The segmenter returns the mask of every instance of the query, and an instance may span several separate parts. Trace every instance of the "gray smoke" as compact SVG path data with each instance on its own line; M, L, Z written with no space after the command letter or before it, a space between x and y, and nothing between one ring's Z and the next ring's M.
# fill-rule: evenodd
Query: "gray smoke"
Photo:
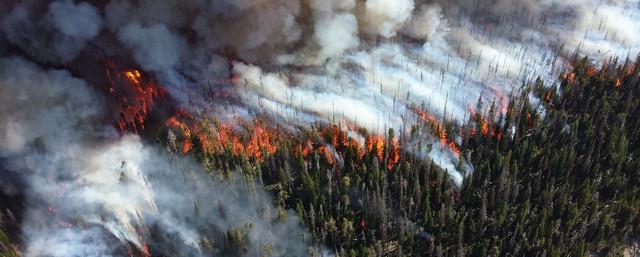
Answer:
M146 70L159 72L172 70L181 65L182 54L188 46L181 37L177 37L172 34L164 24L157 24L145 26L137 22L133 22L126 25L118 30L118 37L123 43L127 47L131 50L136 61Z
M18 5L5 16L0 23L0 30L8 41L18 46L31 57L44 62L61 63L67 62L75 58L85 46L87 42L98 34L102 28L102 19L96 8L87 3L74 4L71 0L54 2L44 8L39 8L37 1L27 1Z

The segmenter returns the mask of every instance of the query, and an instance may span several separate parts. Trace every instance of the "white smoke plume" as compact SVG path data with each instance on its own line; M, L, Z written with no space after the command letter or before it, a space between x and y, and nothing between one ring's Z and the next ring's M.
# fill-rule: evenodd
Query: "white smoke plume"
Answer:
M443 40L442 36L446 33L440 30L447 29L447 25L442 23L446 21L445 20L440 6L436 4L430 4L428 5L424 4L415 10L412 19L407 22L402 31L402 34L418 40L422 40L431 42L435 42Z
M388 38L395 36L397 32L405 23L411 17L415 4L413 0L368 0L364 3L365 7L363 21L367 33L374 35L379 35Z
M495 0L425 0L304 0L153 0L71 1L11 0L0 4L0 55L18 55L44 66L54 65L58 70L46 70L19 58L5 58L2 62L0 92L0 156L11 161L12 170L28 170L27 180L34 191L32 198L43 204L57 205L59 215L68 219L82 220L85 225L65 229L47 224L34 224L26 230L31 253L56 256L116 255L105 250L110 240L126 239L140 245L139 232L126 227L143 219L167 229L174 228L187 252L197 252L198 231L176 213L193 207L195 184L186 182L170 187L163 178L170 168L169 161L136 137L119 138L114 130L105 126L102 105L83 80L95 83L85 59L98 48L105 57L132 63L155 76L182 108L219 117L268 115L290 127L305 126L312 122L354 125L371 133L383 134L389 127L406 134L417 117L413 110L415 106L422 106L439 120L465 123L479 98L494 103L503 113L509 96L518 93L522 85L540 76L545 82L553 83L572 55L589 56L599 63L610 57L626 58L640 53L640 0ZM408 147L418 156L432 159L449 172L457 183L472 169L432 138L427 138L435 147L427 149ZM43 247L58 241L50 236L71 230L69 242L90 248L53 250ZM222 227L254 218L259 209L253 201L235 207L251 207L240 220L220 222L209 221ZM123 185L114 179L120 176L123 168L150 180ZM59 190L61 181L77 195L74 202L52 198ZM272 229L274 245L295 225L281 224L283 229ZM149 206L154 201L159 214L137 214L137 209ZM169 199L186 202L162 215ZM123 203L117 202L118 195L129 190L133 200ZM29 213L27 221L42 221L40 209ZM202 89L224 92L212 102ZM178 199L156 194L165 185ZM267 229L256 224L256 234ZM116 194L108 200L98 195ZM92 211L77 211L88 206Z

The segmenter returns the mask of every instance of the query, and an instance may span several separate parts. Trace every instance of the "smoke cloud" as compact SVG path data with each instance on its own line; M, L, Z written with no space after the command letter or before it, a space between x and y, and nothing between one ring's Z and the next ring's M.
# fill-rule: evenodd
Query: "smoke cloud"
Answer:
M365 4L365 14L363 18L365 24L365 31L373 35L380 35L386 38L392 37L396 35L397 30L401 28L404 23L409 19L413 11L415 4L413 0L399 0L395 1L387 0L367 0Z
M446 34L439 30L447 29L442 11L442 8L436 4L431 4L427 5L425 4L415 10L415 14L405 25L402 31L403 34L418 40L422 40L426 41L435 42L443 40L442 35Z
M182 58L181 54L185 52L186 44L182 38L174 36L164 24L156 24L148 26L144 26L137 22L132 22L118 30L118 37L126 46L132 50L135 59L144 69L152 71L165 71L174 69L179 65Z
M67 62L76 57L90 39L96 36L102 28L102 19L95 7L86 3L75 4L71 1L63 1L53 2L50 6L42 7L35 1L24 1L9 12L0 23L0 30L8 41L22 50L31 57L43 62L62 63Z
M307 255L311 237L302 227L297 217L291 212L285 213L290 217L284 221L280 220L278 209L272 206L273 199L263 189L244 184L241 179L229 180L208 175L192 161L144 144L138 136L130 135L122 137L112 127L103 125L104 113L101 97L83 81L62 70L45 70L21 58L0 59L0 98L3 103L0 113L0 155L6 160L4 165L10 173L20 174L27 182L27 188L21 189L27 193L26 211L22 227L26 242L25 256L121 256L114 246L116 242L133 244L144 250L150 235L149 229L155 229L166 236L173 236L174 240L148 242L156 249L175 249L180 256L204 256L207 249L202 249L204 229L223 233L240 227L247 235L249 242L248 256L261 256L264 247L270 246L274 254L286 253L297 256ZM3 176L3 183L11 176Z

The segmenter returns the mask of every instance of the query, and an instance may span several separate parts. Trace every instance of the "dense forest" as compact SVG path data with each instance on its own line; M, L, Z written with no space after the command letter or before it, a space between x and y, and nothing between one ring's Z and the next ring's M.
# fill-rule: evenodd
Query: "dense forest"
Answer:
M387 135L367 137L363 146L351 138L338 126L317 126L294 137L279 129L267 130L268 121L242 125L243 133L236 133L219 121L179 116L170 120L165 128L156 132L156 140L167 147L167 155L193 155L212 176L243 180L248 185L260 184L272 193L279 219L288 219L286 209L295 211L309 230L318 249L323 247L339 256L588 256L621 256L626 248L640 237L640 78L639 61L620 63L615 59L596 68L585 58L575 60L554 85L546 85L539 79L528 85L517 95L512 96L506 111L498 110L491 99L480 99L466 124L420 119L407 136L390 130ZM461 165L467 161L474 169L465 176L462 185L456 185L443 169L427 158L418 158L408 147L431 149L437 144L459 156ZM200 243L211 255L242 256L247 250L245 232L250 226L243 225L225 233L207 231L210 235ZM0 230L0 256L9 257L21 255L8 236ZM0 222L11 228L11 215L4 214ZM263 256L278 256L267 247L263 246ZM311 247L308 253L314 257L324 254ZM154 256L172 256L171 252L153 252Z

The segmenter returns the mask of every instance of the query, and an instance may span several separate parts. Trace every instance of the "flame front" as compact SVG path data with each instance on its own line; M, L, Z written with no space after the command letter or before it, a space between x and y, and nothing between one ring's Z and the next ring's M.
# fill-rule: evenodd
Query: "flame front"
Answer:
M113 111L116 116L117 125L120 131L130 130L136 133L144 129L146 120L150 114L156 100L158 100L164 93L160 87L151 80L145 77L141 71L137 69L119 69L116 64L112 62L108 62L106 72L110 82L108 93L111 95L114 102L112 105Z

